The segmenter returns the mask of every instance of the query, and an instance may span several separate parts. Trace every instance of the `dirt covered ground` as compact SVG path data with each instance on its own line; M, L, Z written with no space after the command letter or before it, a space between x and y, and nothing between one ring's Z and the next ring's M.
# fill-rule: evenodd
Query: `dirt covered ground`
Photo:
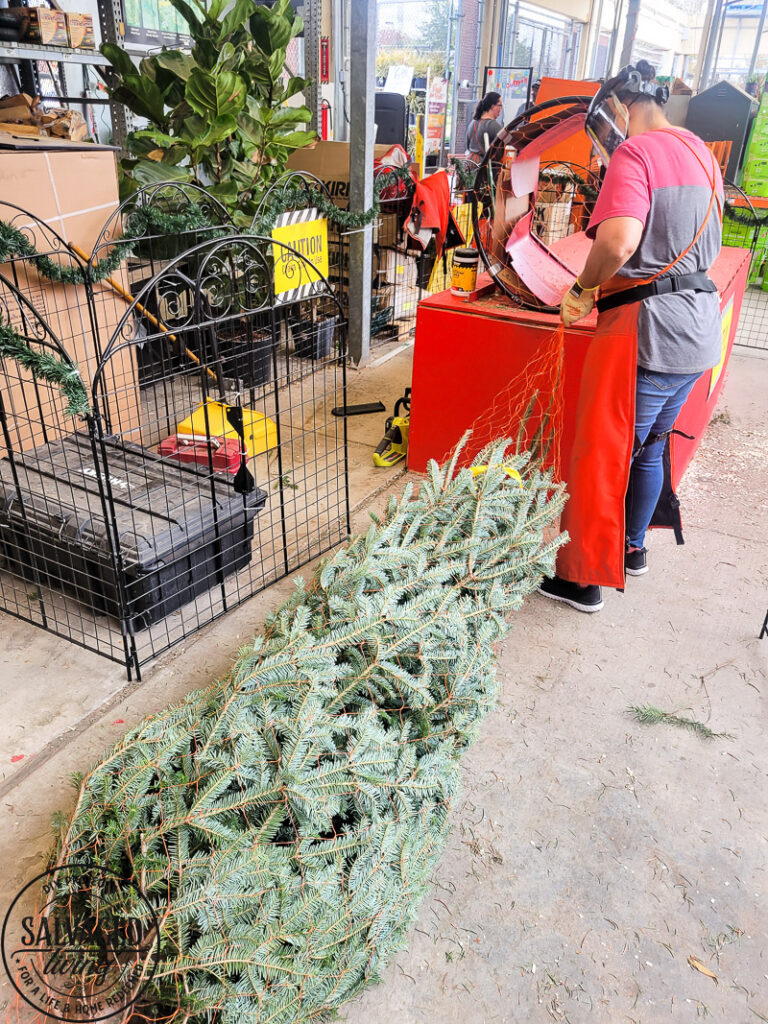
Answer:
M714 1020L737 1024L768 1022L768 638L757 639L768 608L768 487L768 357L742 350L735 354L720 410L681 489L687 545L677 548L670 534L651 535L648 576L629 580L625 594L608 593L603 613L587 617L533 595L521 612L499 660L503 699L463 761L464 787L453 811L453 832L408 946L375 986L341 1012L349 1024L609 1022L619 1024ZM291 588L287 580L249 602L149 669L144 683L127 685L119 668L6 616L0 623L0 669L5 685L4 733L0 755L2 908L38 870L50 839L50 815L70 803L69 773L86 770L128 727L224 671L235 653ZM366 469L384 417L360 417L352 428L353 500L362 504L354 522L366 525L364 508L382 504L381 472ZM409 351L376 368L352 375L349 402L382 400L390 407L410 377ZM628 706L649 703L730 736L710 739L672 724L641 725L627 713Z

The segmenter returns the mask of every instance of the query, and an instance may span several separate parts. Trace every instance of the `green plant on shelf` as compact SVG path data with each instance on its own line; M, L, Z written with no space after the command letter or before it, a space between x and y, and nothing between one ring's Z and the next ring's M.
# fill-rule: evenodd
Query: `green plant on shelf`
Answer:
M249 222L266 188L284 171L289 154L314 140L314 133L304 129L311 117L308 107L287 105L304 91L308 81L285 70L288 43L302 31L302 21L293 10L290 0L279 0L271 7L257 6L254 0L211 0L207 5L198 0L169 0L188 24L193 43L191 52L164 49L141 60L137 67L120 45L105 43L100 50L113 64L109 76L110 95L149 124L127 136L128 156L121 161L121 190L124 198L142 185L171 180L201 184L228 208L240 225Z

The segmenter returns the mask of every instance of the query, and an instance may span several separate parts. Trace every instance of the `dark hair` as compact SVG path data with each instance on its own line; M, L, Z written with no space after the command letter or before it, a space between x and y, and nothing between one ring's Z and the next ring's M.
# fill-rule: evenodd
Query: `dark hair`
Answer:
M474 116L474 120L480 120L483 114L487 113L489 110L500 102L502 98L498 92L489 92L481 99L477 105Z
M617 94L623 100L631 99L632 104L648 105L652 103L661 106L665 103L669 92L663 87L659 86L652 92L623 92L619 90ZM640 75L645 86L654 82L656 75L656 68L646 60L642 59L635 64L635 69Z
M656 69L648 61L641 59L636 63L635 67L637 71L641 76L644 81L649 82L655 79L656 75Z

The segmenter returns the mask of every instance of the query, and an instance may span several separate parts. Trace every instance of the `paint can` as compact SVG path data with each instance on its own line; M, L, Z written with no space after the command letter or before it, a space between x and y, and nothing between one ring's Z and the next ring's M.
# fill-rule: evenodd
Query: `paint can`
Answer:
M454 296L466 299L474 292L476 288L479 254L475 248L459 248L454 251L452 275L451 292Z

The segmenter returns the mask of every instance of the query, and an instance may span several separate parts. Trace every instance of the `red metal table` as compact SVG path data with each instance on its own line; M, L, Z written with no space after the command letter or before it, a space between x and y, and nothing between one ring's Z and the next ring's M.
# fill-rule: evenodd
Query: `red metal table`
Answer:
M443 460L469 426L484 416L509 382L522 373L558 325L556 316L519 310L496 292L471 303L455 298L447 291L423 300L418 307L414 360L408 460L409 469L423 473L430 459ZM723 248L710 273L720 292L724 347L723 364L698 381L677 420L677 428L695 437L691 442L675 435L672 440L673 483L675 487L693 457L722 391L746 285L750 253L745 249ZM583 362L596 321L595 314L565 332L564 373L564 415L561 442L562 466L569 466ZM518 424L504 424L504 432L515 436Z

